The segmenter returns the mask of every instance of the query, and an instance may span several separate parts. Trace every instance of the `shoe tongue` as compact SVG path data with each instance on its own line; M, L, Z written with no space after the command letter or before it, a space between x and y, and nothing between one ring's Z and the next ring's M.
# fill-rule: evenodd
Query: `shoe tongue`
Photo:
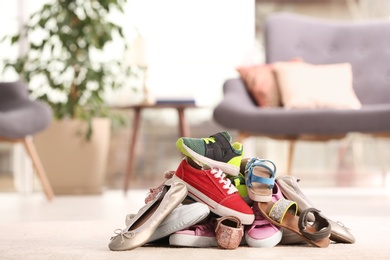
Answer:
M232 141L232 137L231 136L227 131L225 131L217 133L220 134L225 138L227 139L229 143ZM208 138L214 141L216 141L214 135L217 135L215 134L211 136Z
M230 135L227 131L224 131L220 133L230 142L232 141L232 139Z

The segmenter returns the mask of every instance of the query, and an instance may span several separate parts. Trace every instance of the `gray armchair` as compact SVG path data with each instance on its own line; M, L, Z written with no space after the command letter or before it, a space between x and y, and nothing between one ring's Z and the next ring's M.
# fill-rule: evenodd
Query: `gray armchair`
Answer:
M343 138L349 133L356 132L377 135L386 135L390 133L390 21L386 20L380 21L340 22L286 13L277 13L266 18L264 38L265 42L266 62L271 63L290 60L296 57L300 57L306 62L314 64L350 63L352 66L354 90L363 107L357 110L347 109L287 109L279 107L264 108L257 106L241 78L229 79L223 85L224 99L215 107L213 115L215 121L224 127L238 131L238 141L242 141L249 136L263 136L290 141L289 155L287 165L287 173L290 174L295 142L299 140L327 140Z
M31 137L35 134L45 129L51 123L52 113L49 107L43 103L29 99L26 86L21 82L9 82L5 83L0 83L0 141L5 142L22 143L31 159L38 175L47 198L50 200L54 198L54 194L38 155Z

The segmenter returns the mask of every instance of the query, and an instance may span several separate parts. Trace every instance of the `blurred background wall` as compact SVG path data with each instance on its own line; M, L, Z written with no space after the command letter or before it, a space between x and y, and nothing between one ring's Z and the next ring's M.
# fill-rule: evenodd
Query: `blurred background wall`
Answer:
M321 1L299 0L230 0L198 1L160 0L128 0L125 17L118 21L123 25L130 44L135 40L137 31L142 34L147 46L147 60L149 67L148 84L154 97L193 97L201 107L185 111L192 137L206 137L223 129L212 120L212 108L222 99L222 84L226 79L239 76L234 68L239 65L261 63L265 62L262 44L262 23L265 17L271 13L281 11L293 12L325 18L348 20L375 19L390 19L390 2L385 0L327 0ZM325 145L302 142L298 143L293 173L305 181L302 185L311 186L380 186L387 183L387 163L389 155L389 145L386 139L376 140L358 135L353 135L342 141L332 141ZM174 110L165 109L160 111L148 110L144 112L140 131L141 135L136 152L135 177L132 181L132 187L141 188L150 188L160 184L165 170L175 170L180 161L181 157L174 144L178 136L177 116ZM27 170L31 167L24 157L23 150L13 146L0 144L0 190L27 190L37 188L33 178L27 180L19 178L18 172ZM123 187L123 177L128 156L129 139L133 115L131 111L123 112L128 120L127 126L113 129L106 180L108 189L117 189ZM11 1L1 0L0 18L2 23L8 25L0 27L0 38L7 34L17 31L21 23L26 20L28 15L47 1L41 0L37 1L25 0ZM274 160L278 167L278 174L284 174L287 151L286 143L265 138L250 138L244 144L246 156L256 156ZM107 94L108 103L116 104L137 103L140 99L140 93L133 93L130 88ZM7 50L0 45L0 59L18 54L23 48ZM2 80L14 80L18 75L1 75ZM115 56L115 46L106 54ZM233 138L237 133L231 131Z

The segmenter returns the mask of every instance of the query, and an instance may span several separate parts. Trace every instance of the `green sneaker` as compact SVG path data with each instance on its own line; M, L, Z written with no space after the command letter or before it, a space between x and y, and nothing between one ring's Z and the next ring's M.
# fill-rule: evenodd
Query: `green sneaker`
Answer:
M243 145L238 142L231 144L232 139L230 135L227 131L223 131L210 136L209 138L190 138L182 137L177 140L176 146L182 153L203 165L206 165L212 168L218 168L227 174L234 176L238 175L240 171L240 166L243 155Z

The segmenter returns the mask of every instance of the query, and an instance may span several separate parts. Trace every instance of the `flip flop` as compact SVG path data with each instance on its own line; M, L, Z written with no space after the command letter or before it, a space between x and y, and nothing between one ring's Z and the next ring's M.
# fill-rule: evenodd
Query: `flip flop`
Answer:
M284 197L289 200L295 201L298 205L299 210L297 214L301 214L300 211L309 208L315 207L313 203L305 195L298 185L299 179L293 176L278 176L275 181L278 185ZM338 221L334 221L325 216L323 216L327 218L331 226L331 230L330 239L331 240L337 243L346 243L351 244L355 243L355 239L348 228L345 225ZM307 218L311 221L313 220L312 215Z
M296 215L298 211L298 206L296 202L282 198L275 203L273 202L259 202L258 206L264 218L265 218L273 224L277 226L291 231L297 234L303 238L303 240L312 245L322 248L326 248L330 243L329 237L331 229L330 225L327 219L321 216L320 211L314 208L309 208L302 211L299 217ZM308 214L314 214L314 222L309 222L307 218Z

